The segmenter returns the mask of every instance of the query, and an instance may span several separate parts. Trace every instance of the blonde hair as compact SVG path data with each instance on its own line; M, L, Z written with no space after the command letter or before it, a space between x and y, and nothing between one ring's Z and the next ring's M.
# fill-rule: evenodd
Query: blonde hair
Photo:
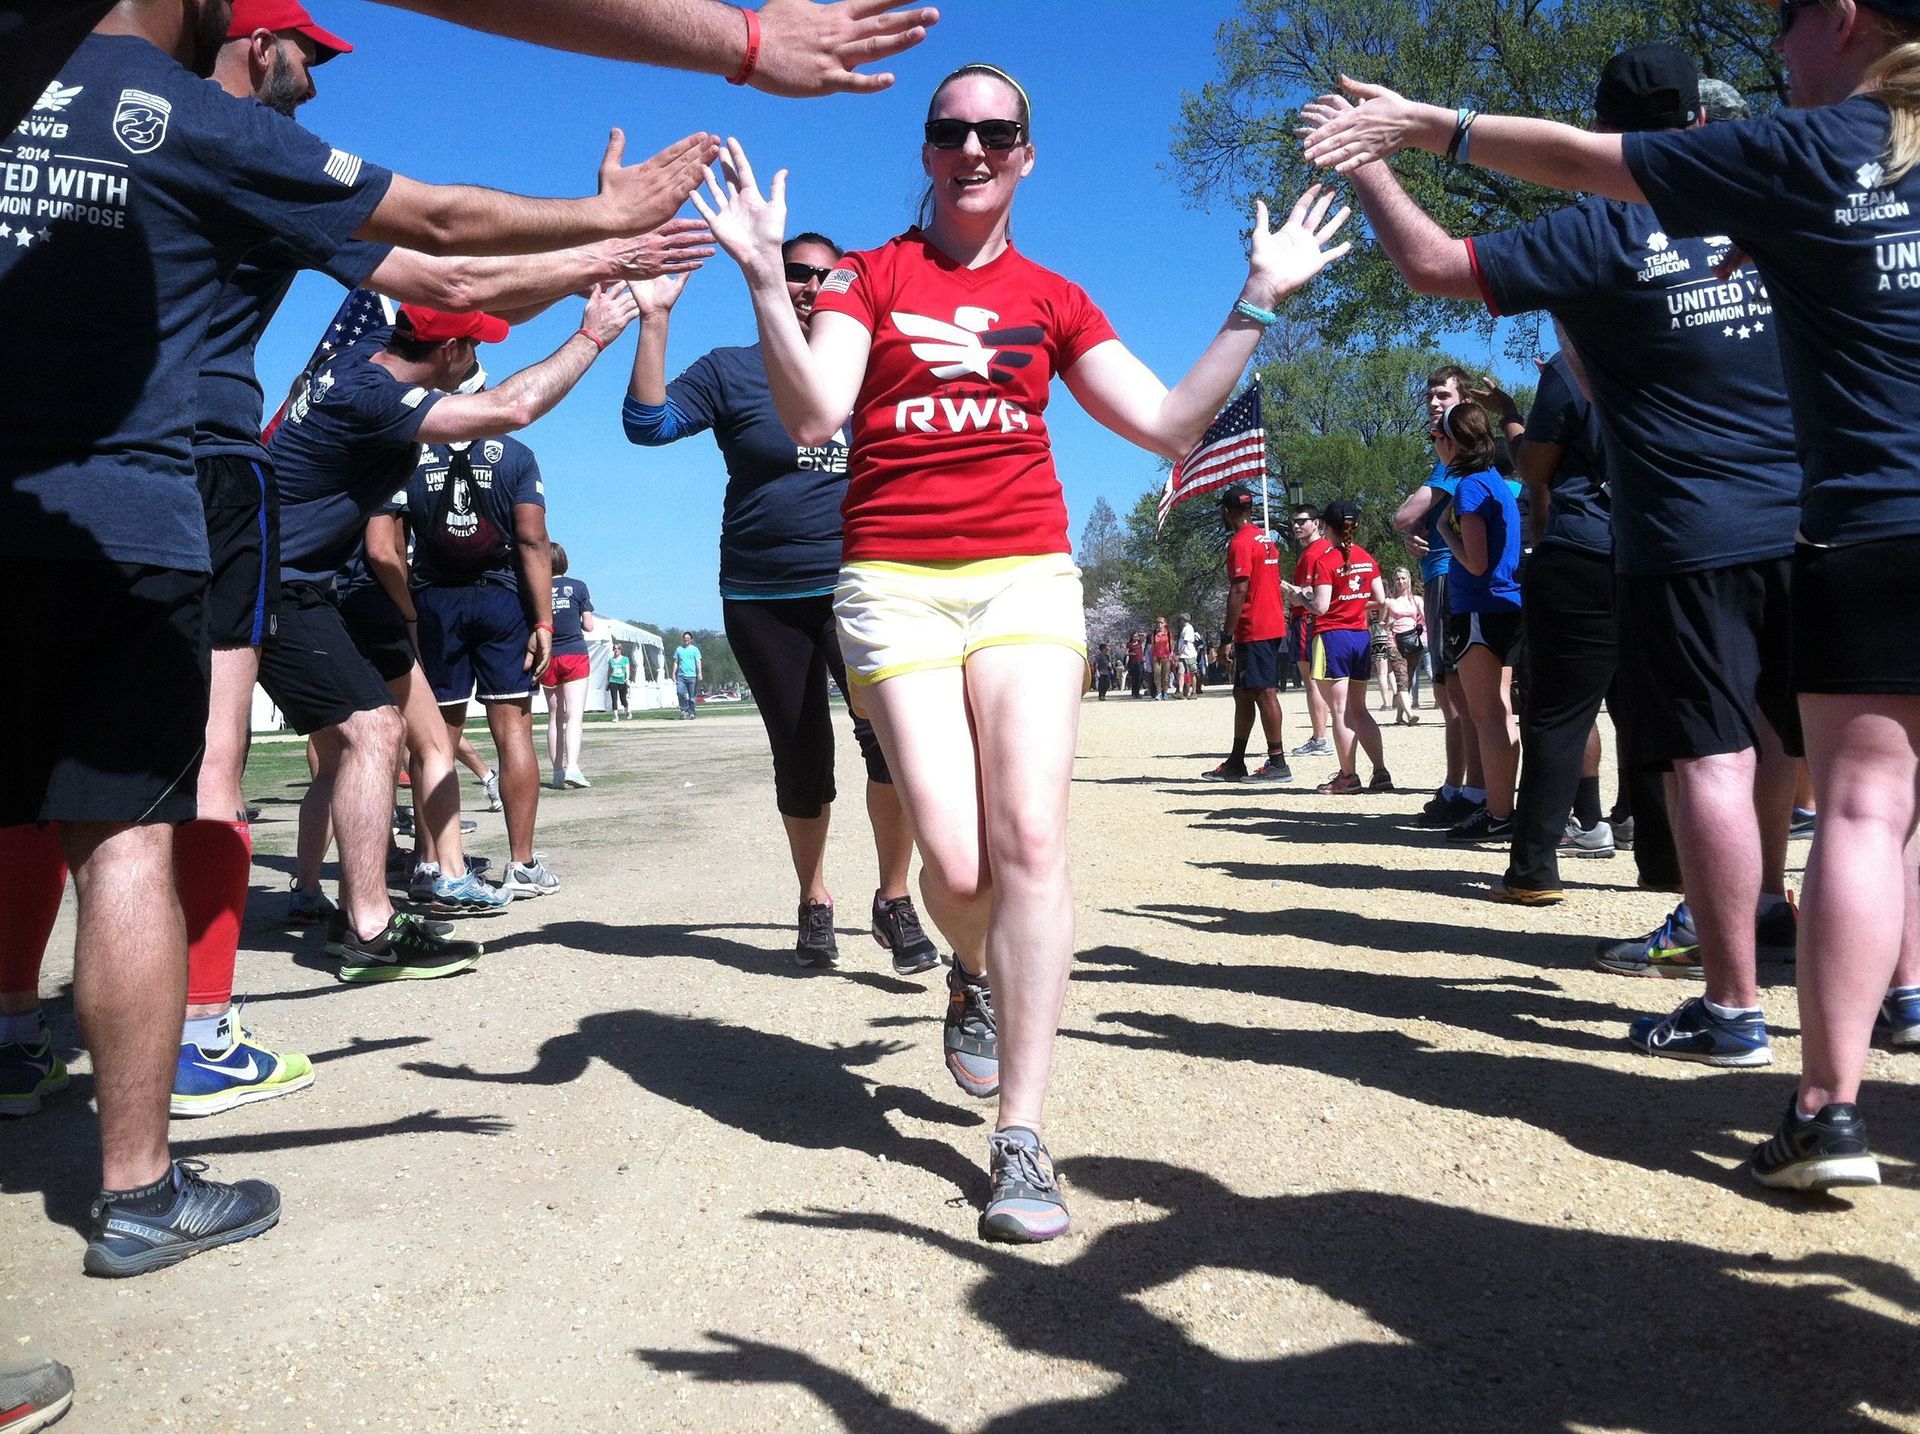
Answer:
M1871 16L1891 47L1867 72L1869 91L1890 109L1890 132L1885 164L1885 182L1892 185L1905 177L1920 161L1920 23L1897 19L1877 11L1862 11ZM1825 0L1830 8L1835 0Z

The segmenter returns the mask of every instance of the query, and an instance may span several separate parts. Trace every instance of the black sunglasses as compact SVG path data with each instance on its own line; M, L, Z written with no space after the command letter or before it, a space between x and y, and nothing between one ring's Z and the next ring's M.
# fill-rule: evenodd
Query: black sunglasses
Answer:
M1820 4L1822 0L1780 0L1778 36L1783 38L1789 32L1797 15L1801 10L1814 7Z
M986 150L1007 151L1023 141L1026 127L1021 121L1006 119L991 119L972 121L950 118L929 120L925 126L926 143L937 149L950 150L963 148L970 133L977 134L981 145Z
M832 271L828 268L817 267L793 261L787 261L784 266L785 276L788 282L801 285L816 281L824 281Z

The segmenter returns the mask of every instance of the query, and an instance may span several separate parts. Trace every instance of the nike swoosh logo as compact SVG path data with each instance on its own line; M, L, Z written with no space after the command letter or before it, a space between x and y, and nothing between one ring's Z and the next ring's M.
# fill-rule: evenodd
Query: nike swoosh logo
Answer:
M214 1073L235 1078L242 1081L251 1081L257 1078L260 1069L252 1056L248 1055L244 1069L218 1064L211 1064L201 1061L192 1062L203 1069Z

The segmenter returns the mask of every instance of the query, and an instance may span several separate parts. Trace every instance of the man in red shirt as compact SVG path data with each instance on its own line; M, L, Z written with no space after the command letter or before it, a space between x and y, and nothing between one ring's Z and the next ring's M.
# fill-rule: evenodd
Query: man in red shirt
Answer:
M1282 715L1277 693L1288 625L1279 574L1279 552L1270 534L1253 519L1253 496L1245 487L1236 484L1220 490L1221 516L1231 535L1227 552L1229 587L1225 631L1233 646L1235 715L1233 748L1227 760L1202 775L1206 781L1239 781L1248 777L1285 782L1293 780L1283 743ZM1244 759L1257 707L1269 751L1264 765L1249 773Z
M1309 740L1294 750L1293 755L1334 755L1334 747L1328 736L1329 713L1325 699L1312 679L1312 651L1316 620L1310 604L1294 603L1291 612L1291 651L1306 691L1312 733ZM1315 564L1332 546L1323 533L1320 515L1311 507L1299 503L1293 508L1291 517L1294 539L1300 546L1292 577L1292 586L1310 591L1312 586L1311 573Z

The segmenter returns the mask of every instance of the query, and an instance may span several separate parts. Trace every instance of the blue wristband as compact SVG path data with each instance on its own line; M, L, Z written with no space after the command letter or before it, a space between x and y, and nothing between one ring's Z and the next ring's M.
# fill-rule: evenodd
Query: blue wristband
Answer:
M1233 307L1233 313L1249 319L1259 324L1264 328L1279 322L1281 316L1276 312L1261 308L1244 299L1239 299Z

